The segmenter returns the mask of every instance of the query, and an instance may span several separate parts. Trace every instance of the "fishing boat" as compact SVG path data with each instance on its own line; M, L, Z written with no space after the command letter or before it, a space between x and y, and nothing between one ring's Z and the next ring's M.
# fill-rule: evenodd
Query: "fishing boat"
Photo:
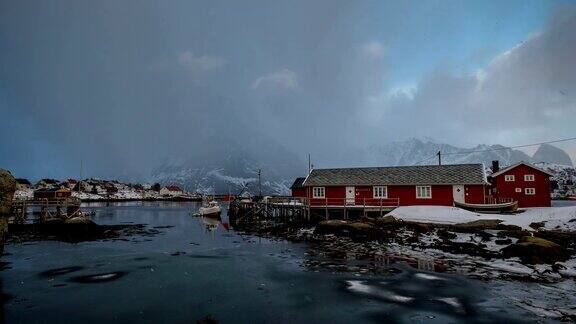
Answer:
M454 206L467 210L476 212L493 213L510 213L515 212L518 208L518 201L506 202L507 203L485 204L474 204L454 201Z
M221 212L221 208L217 201L213 200L211 200L206 204L199 208L198 215L206 217L219 217L219 216Z

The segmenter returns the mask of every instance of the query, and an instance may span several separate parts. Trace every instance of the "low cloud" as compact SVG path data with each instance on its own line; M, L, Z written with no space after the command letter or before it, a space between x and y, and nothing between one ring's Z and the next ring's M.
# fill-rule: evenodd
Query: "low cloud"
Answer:
M361 49L364 55L368 56L370 58L375 59L379 59L383 57L385 53L385 48L383 44L379 42L375 41L372 41L363 45Z
M252 89L257 89L263 87L268 87L284 89L293 90L299 88L298 77L296 73L288 69L282 69L282 70L271 73L257 78L252 84Z
M227 64L227 61L224 59L219 57L206 55L198 56L191 51L187 51L179 54L178 61L179 65L185 68L193 73L199 73L208 71L220 68Z

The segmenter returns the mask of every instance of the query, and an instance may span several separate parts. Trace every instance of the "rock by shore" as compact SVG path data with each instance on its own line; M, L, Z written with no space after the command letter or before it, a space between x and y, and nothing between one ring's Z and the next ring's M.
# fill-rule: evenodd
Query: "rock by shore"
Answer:
M576 263L575 255L576 232L555 231L542 228L530 231L520 226L506 224L501 220L474 220L469 222L448 224L407 221L389 215L378 219L365 218L354 220L326 220L313 224L280 224L266 220L242 224L235 224L235 229L262 236L282 238L294 241L310 243L310 259L305 264L313 269L322 269L330 271L354 271L378 273L384 272L380 260L401 260L419 267L423 264L428 264L430 269L463 273L480 278L504 278L535 281L553 281L576 275ZM354 266L350 266L350 260L354 260Z
M12 175L8 170L0 169L0 216L9 214L11 210L12 202L14 195L15 190L16 192L16 183L15 179Z

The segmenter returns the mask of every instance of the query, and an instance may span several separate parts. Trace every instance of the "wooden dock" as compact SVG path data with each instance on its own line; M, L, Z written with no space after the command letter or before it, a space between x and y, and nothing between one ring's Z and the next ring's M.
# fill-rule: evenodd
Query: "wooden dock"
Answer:
M24 222L30 212L34 213L39 212L39 220L44 221L56 218L65 219L81 215L80 205L81 203L80 199L69 197L65 198L51 199L42 198L44 199L20 200L14 200L12 204L12 213L16 222Z
M346 198L322 199L312 199L296 197L265 197L259 201L241 200L236 200L230 203L229 213L235 216L277 219L294 219L304 221L309 221L313 218L326 219L337 218L348 219L355 216L366 216L371 215L382 216L391 211L399 206L399 200L383 198L366 199L356 202L347 201Z

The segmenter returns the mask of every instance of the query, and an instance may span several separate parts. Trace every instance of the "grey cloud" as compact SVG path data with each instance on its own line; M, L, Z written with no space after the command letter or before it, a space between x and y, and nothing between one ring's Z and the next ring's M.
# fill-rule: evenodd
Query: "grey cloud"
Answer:
M433 136L441 140L461 145L474 145L480 142L521 144L541 140L572 136L576 119L576 65L574 54L576 50L576 11L572 8L556 15L542 31L530 37L524 42L494 58L490 64L478 72L459 76L439 68L419 84L413 96L399 94L388 99L382 104L383 116L381 122L385 127L405 136Z

